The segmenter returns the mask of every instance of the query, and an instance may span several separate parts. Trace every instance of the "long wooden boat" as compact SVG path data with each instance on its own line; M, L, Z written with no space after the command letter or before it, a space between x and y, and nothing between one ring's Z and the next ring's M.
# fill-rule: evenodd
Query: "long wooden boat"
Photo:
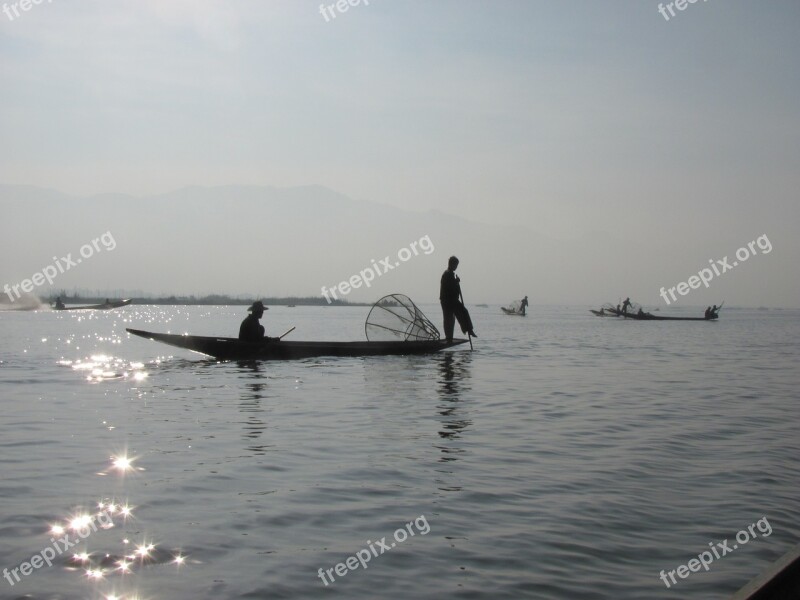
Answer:
M730 600L796 600L800 595L800 544L798 544L775 562L731 597Z
M131 304L132 299L126 299L122 300L99 304L59 308L54 306L54 310L72 311L73 310L109 310L122 307Z
M623 312L619 315L625 318L636 320L659 321L714 321L719 317L715 316L710 318L700 317L680 317L658 316L647 313L641 314Z
M466 339L419 341L365 341L349 342L301 341L242 342L236 338L212 337L157 333L127 328L128 332L134 335L203 354L222 360L287 360L323 356L337 356L352 357L386 355L426 354L466 343Z

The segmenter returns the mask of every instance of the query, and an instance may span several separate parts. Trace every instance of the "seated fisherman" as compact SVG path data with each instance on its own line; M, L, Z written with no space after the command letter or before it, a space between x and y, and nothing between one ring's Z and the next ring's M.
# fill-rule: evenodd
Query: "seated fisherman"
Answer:
M248 310L250 313L243 321L240 327L239 336L239 340L244 341L256 342L267 341L279 341L280 338L271 338L265 335L265 329L259 322L265 310L268 310L261 301L256 301Z

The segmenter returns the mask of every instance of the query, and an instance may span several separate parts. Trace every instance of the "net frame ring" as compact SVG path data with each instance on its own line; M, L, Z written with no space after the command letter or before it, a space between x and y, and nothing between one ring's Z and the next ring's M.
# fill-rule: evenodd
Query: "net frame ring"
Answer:
M370 341L370 328L387 331L403 338L403 341L434 341L440 339L440 334L438 330L413 301L406 295L395 293L382 297L372 306L365 322L365 335ZM402 323L402 328L397 324L393 328L381 323L377 309L390 313L394 319ZM404 311L392 310L403 307Z

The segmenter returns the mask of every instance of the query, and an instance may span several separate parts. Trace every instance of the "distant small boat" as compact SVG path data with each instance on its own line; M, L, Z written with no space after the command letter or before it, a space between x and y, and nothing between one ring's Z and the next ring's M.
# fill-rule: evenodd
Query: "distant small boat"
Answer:
M502 312L507 315L520 316L526 316L526 311L525 309L528 304L527 296L522 300L515 301L511 303L506 307L501 307Z
M635 320L660 321L713 321L719 319L716 315L710 318L700 317L680 317L658 316L647 313L640 314L636 313L622 313L622 317Z
M297 306L293 304L292 304L291 305L287 305L288 308L293 308Z
M611 303L606 303L602 305L600 310L590 309L590 312L596 316L603 317L619 317L621 314L619 310Z
M661 316L654 315L648 312L644 312L641 306L635 304L631 306L632 310L628 312L622 312L618 315L626 319L649 321L714 321L718 319L718 312L724 306L724 301L717 307L715 306L717 313L713 313L711 317L683 317ZM634 306L638 310L633 310Z
M485 308L488 307L488 304L480 303L481 304L476 304L477 307L481 307Z
M78 306L72 306L60 308L56 306L53 307L54 310L64 311L83 310L109 310L122 307L131 304L132 299L123 299L123 300L107 302L102 304Z

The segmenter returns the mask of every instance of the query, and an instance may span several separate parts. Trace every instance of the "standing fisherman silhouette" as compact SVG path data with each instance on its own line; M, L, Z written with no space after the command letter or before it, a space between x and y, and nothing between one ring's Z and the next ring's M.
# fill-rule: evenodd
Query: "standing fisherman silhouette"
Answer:
M471 337L477 337L474 331L470 316L461 299L460 278L455 274L459 261L455 256L451 256L448 262L448 268L441 277L440 290L440 302L442 307L445 337L447 341L452 341L455 322L456 318L463 332Z

